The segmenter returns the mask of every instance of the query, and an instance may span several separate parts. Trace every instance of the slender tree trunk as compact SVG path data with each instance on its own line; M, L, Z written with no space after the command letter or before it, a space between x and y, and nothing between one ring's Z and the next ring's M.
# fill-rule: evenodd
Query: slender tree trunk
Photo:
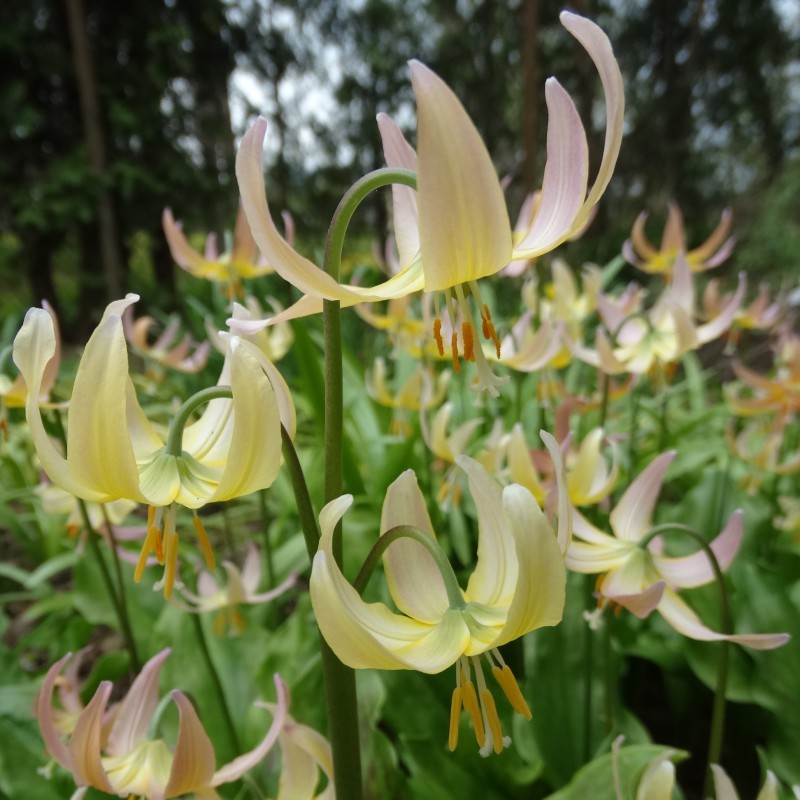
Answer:
M120 298L123 288L123 273L118 231L112 195L105 183L107 163L103 126L96 83L92 65L90 45L86 29L86 13L83 0L65 0L74 67L80 104L82 122L90 166L99 186L96 208L97 227L106 295L108 299Z
M522 114L522 132L524 148L523 179L525 191L529 192L538 188L539 181L537 160L539 148L540 110L539 99L541 88L541 66L539 40L540 16L540 0L523 0L521 11L522 45L522 87L523 91Z

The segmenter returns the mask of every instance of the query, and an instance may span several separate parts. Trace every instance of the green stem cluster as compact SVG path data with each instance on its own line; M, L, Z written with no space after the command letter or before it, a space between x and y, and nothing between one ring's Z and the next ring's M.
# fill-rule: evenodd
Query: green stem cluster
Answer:
M712 711L703 797L713 796L713 774L710 765L719 763L724 735L726 704L726 694L729 668L730 650L730 641L724 640L719 643L720 648L717 669L717 676ZM645 549L652 539L668 531L673 530L686 534L700 546L708 558L720 593L721 632L729 637L733 632L729 601L722 569L712 547L705 538L691 527L675 523L667 523L654 527L638 544Z

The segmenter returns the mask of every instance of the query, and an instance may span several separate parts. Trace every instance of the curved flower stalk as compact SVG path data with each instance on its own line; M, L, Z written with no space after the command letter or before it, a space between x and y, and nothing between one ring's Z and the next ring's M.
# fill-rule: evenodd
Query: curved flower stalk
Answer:
M240 635L244 630L245 621L239 610L239 606L259 604L270 602L285 593L297 584L297 575L293 572L280 585L266 592L259 592L258 588L261 582L262 572L260 550L250 542L241 570L230 561L223 561L222 565L226 572L227 582L221 583L210 571L204 570L198 575L197 594L191 592L184 586L179 588L181 596L191 604L182 608L190 612L199 614L217 612L213 629L215 634L222 635L227 627L236 635Z
M288 322L284 322L249 334L241 334L242 338L253 343L264 355L271 362L279 361L288 353L294 338L293 332ZM264 312L257 298L247 295L243 305L237 302L233 302L232 318L238 320L251 320L262 319ZM224 355L227 349L226 334L219 332L216 325L210 318L205 318L205 327L209 340L216 350ZM282 307L271 298L267 300L275 313L280 313Z
M692 272L704 271L719 266L731 255L736 241L734 237L727 238L732 224L732 215L730 209L725 209L717 227L704 243L692 250L688 250L682 212L676 203L669 202L667 219L659 249L652 245L645 234L644 227L648 214L644 211L640 213L635 222L630 237L623 245L622 254L629 263L646 272L653 274L671 275L675 261L679 254L683 253Z
M580 541L572 541L566 556L567 567L575 572L601 575L597 583L598 603L601 607L607 603L623 606L642 619L656 609L672 627L689 638L705 641L729 640L756 649L773 649L786 643L790 637L786 634L722 634L707 628L675 590L705 585L715 579L711 563L704 551L677 558L663 556L660 540L650 541L645 547L641 543L653 528L652 517L665 472L676 454L672 451L659 456L631 483L610 515L611 535L593 526L576 510L573 515L573 533ZM738 551L743 533L742 512L737 510L730 517L726 526L710 544L721 569L726 570Z
M266 198L261 163L266 120L258 120L243 138L237 157L237 175L244 205L257 245L283 278L307 295L286 313L287 318L320 311L323 298L340 302L344 306L399 297L422 290L440 293L433 335L441 354L446 349L441 334L442 316L450 317L453 333L449 344L454 356L476 361L480 387L495 395L503 382L491 373L479 347L474 347L475 325L469 297L477 309L484 338L499 344L489 310L480 297L477 280L500 272L511 260L534 257L550 251L582 228L611 178L622 138L624 103L622 79L607 37L592 21L564 11L560 21L588 52L598 70L606 97L606 138L599 173L588 192L588 149L584 129L572 99L553 77L547 81L545 91L550 114L547 145L548 152L539 207L528 230L515 247L502 188L482 140L458 99L440 78L419 62L411 61L412 80L418 110L418 151L413 152L394 123L383 115L379 119L388 166L416 170L418 194L398 185L394 190L395 228L402 269L387 281L373 288L341 284L292 249L274 227ZM455 331L455 314L463 315L460 333Z
M146 800L164 800L192 793L203 800L220 800L215 787L239 780L245 773L263 760L275 743L286 720L288 699L285 685L277 674L275 680L278 702L273 708L273 722L263 740L251 751L216 770L214 749L189 699L178 689L170 694L180 714L177 742L173 748L162 739L149 739L148 734L159 704L158 679L161 666L170 653L168 647L148 661L117 708L110 726L107 721L107 706L113 687L109 681L101 682L93 698L81 712L65 742L56 724L57 716L52 704L52 695L62 669L70 658L69 653L49 669L37 700L36 714L47 750L57 763L70 772L79 786L91 787L118 797L136 796Z
M366 603L341 572L332 554L333 529L352 504L352 496L346 495L329 503L320 514L321 541L312 565L311 598L320 631L340 660L352 668L412 669L431 674L456 665L456 687L452 699L449 749L456 748L462 706L470 714L482 755L501 752L510 742L502 733L494 701L483 675L482 655L515 711L530 719L530 711L498 647L542 626L556 625L561 620L565 595L565 573L558 538L530 493L518 484L502 489L477 462L461 455L456 463L466 473L478 516L478 561L465 590L459 587L452 569L436 543L436 537L413 471L405 471L389 488L384 503L381 522L381 536L390 536L401 526L410 526L431 542L431 550L410 539L395 539L382 554L388 588L399 614L380 603ZM558 521L562 539L568 538L568 513ZM557 445L544 433L554 458L558 458Z
M233 336L216 391L198 420L186 426L189 416L209 395L194 396L173 421L165 443L140 409L130 377L121 315L138 297L130 294L123 300L111 302L86 346L75 379L70 406L66 459L47 436L37 401L43 376L55 349L55 337L50 314L40 309L30 309L14 342L14 358L31 390L26 405L26 416L41 465L53 484L86 501L104 503L124 498L150 506L147 534L135 575L140 580L148 555L153 551L165 566L164 595L171 595L177 568L178 536L176 529L177 504L195 510L203 505L248 494L271 485L280 468L280 422L294 435L294 412L287 386L277 371L254 346ZM199 518L195 515L195 530L210 568L214 565L213 553Z
M713 773L715 793L716 800L739 800L739 796L733 783L722 767L712 763L711 768ZM775 774L768 769L764 784L755 800L779 800L778 789L778 782Z
M132 309L127 309L122 318L125 337L135 352L160 364L187 374L197 373L205 367L210 351L210 345L208 341L197 344L188 333L176 344L180 323L174 317L151 345L149 341L149 332L156 322L151 316L144 316L134 319Z
M566 486L569 499L573 506L594 505L606 499L615 488L619 473L618 453L615 444L611 444L612 454L610 468L602 453L605 436L603 429L595 428L584 439L577 448L571 434L564 438L561 448L565 468ZM540 504L545 504L548 494L555 488L556 480L551 459L545 459L543 451L533 451L528 447L521 424L517 423L512 430L507 449L509 477L512 482L521 484L531 492Z
M252 234L244 209L240 204L235 225L232 246L229 252L219 254L215 233L208 234L205 251L202 255L190 245L180 226L175 220L170 209L165 207L162 216L162 225L172 257L179 266L194 277L230 285L232 294L238 294L241 289L241 280L272 274L275 270L264 258L258 259L258 248ZM286 239L292 245L295 238L295 226L290 214L286 210L282 214Z

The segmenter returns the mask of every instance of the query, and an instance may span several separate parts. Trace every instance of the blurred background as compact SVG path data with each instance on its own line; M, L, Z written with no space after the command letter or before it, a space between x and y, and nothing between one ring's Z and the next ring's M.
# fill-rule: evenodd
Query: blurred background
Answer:
M295 218L301 250L314 255L341 193L364 172L384 165L375 115L382 110L395 117L414 142L415 116L406 60L417 57L435 69L459 95L483 136L501 175L509 176L509 205L513 216L525 194L541 184L547 121L542 84L555 74L571 93L588 127L594 165L602 152L604 117L599 81L588 57L557 22L562 5L551 0L272 0L142 0L121 6L97 0L6 0L0 8L0 318L16 327L23 309L45 297L58 309L66 339L83 339L106 300L132 290L144 294L145 305L168 313L190 279L173 264L161 230L161 210L169 205L192 239L233 228L238 199L233 163L239 137L258 113L268 117L267 181L273 210L288 209ZM670 198L684 209L689 243L702 243L727 205L733 208L738 248L726 271L748 270L752 281L766 279L776 288L797 286L800 263L800 4L794 0L575 0L570 9L592 17L609 33L626 80L627 133L613 182L588 233L562 253L576 266L588 259L602 264L617 255L638 212L649 209L648 234L658 243ZM378 197L357 219L364 242L384 238L390 229L385 197Z

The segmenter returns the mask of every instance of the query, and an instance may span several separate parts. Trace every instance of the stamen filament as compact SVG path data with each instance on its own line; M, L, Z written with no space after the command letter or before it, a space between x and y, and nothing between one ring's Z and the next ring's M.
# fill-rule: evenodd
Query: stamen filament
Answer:
M460 366L458 350L457 343L457 335L454 331L451 336L451 345L452 359L455 372L458 374L460 373Z

